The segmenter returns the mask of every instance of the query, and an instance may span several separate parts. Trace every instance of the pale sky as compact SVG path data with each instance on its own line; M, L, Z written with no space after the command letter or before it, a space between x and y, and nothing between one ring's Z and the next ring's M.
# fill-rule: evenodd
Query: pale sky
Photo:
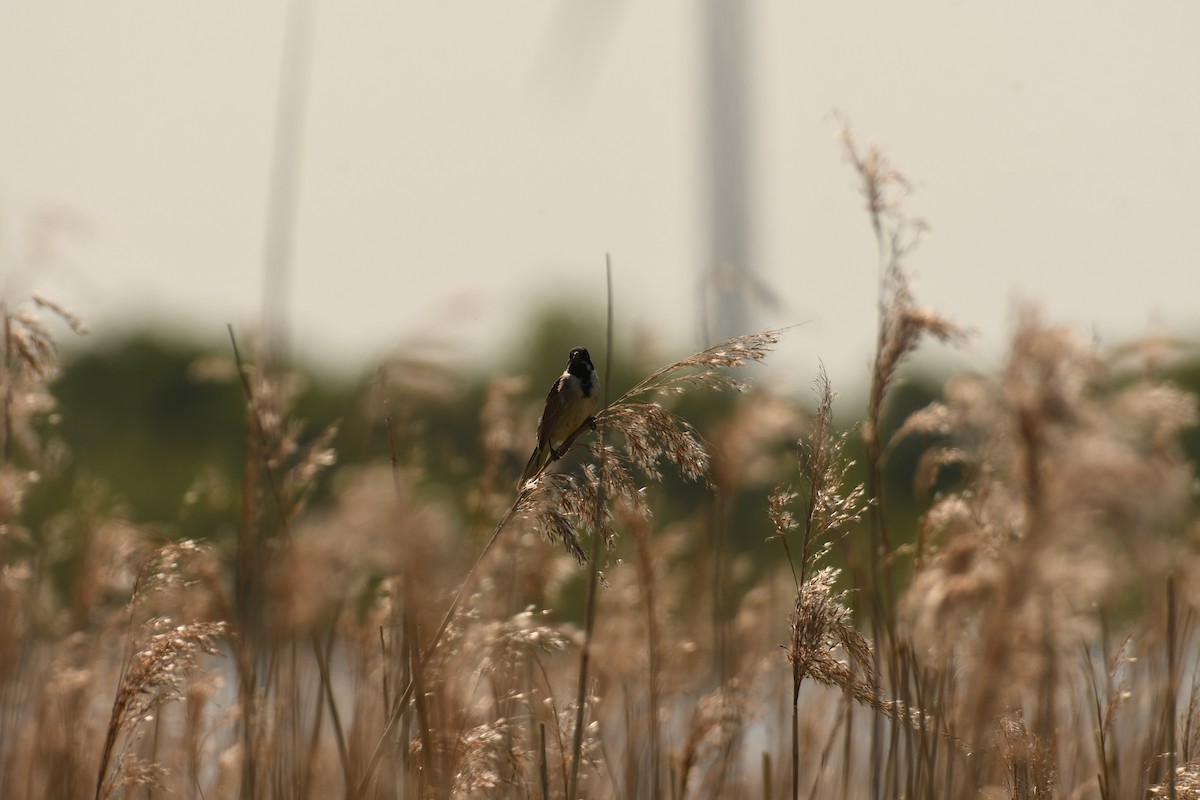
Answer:
M1200 4L1193 2L791 2L748 2L755 271L785 306L760 318L760 328L802 322L771 369L787 381L808 382L820 358L844 390L862 385L873 344L877 277L874 245L855 180L836 142L836 109L917 185L910 209L932 225L932 234L911 261L917 297L979 332L955 364L988 365L1002 351L1021 300L1108 343L1153 329L1200 336ZM479 366L500 346L519 347L525 324L551 296L603 315L605 252L614 257L617 324L648 331L680 355L696 345L696 279L707 257L701 29L697 2L608 0L413 3L316 0L302 145L288 323L295 352L346 371L362 370L395 345L426 334L453 340L461 357ZM72 307L99 336L145 322L178 325L218 345L225 341L225 323L252 327L262 306L264 230L286 11L284 2L8 2L0 3L0 284L10 298L36 289ZM60 208L84 222L47 266L26 247L40 214Z

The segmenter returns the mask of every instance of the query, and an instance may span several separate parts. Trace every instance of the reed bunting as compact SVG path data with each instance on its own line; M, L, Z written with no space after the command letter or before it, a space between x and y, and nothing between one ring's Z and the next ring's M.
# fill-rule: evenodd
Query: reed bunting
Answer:
M570 350L567 368L550 389L537 428L537 444L526 466L521 480L522 484L534 477L551 458L557 459L564 454L557 449L590 418L597 405L599 393L599 379L587 349L578 347Z

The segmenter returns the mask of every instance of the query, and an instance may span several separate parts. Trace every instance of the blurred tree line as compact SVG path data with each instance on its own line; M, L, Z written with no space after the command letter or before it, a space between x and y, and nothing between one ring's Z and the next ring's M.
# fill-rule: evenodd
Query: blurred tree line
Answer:
M184 536L216 540L236 534L242 469L246 458L245 398L231 356L149 332L88 346L69 357L51 389L58 401L54 430L69 454L55 473L46 475L26 501L26 524L33 532L69 508L73 514L113 513L135 524L160 528L163 539ZM461 375L411 353L400 353L392 367L398 379L384 382L374 371L355 380L335 380L307 369L290 368L301 377L291 415L306 422L304 437L311 439L335 421L340 425L334 444L340 466L389 460L391 447L383 413L396 418L401 462L419 460L423 480L444 495L464 497L480 471L481 414L490 381L505 376L529 377L517 395L525 415L513 424L519 445L506 466L514 484L534 435L545 390L563 366L568 346L593 341L602 324L550 313L537 322L524 347L512 349L511 362L496 364L494 374ZM796 481L793 439L770 443L785 468L763 485L743 486L721 498L725 526L737 552L751 554L768 549L767 496L775 483ZM917 496L913 483L918 458L931 443L928 437L902 441L886 461L885 488L893 509L904 517L895 521L899 536L909 536L927 499ZM941 397L946 376L912 371L892 392L884 427L894 430L908 415ZM681 481L667 472L667 479L651 503L660 524L683 518L712 500L706 487ZM709 438L734 411L737 394L691 393L680 399L678 412ZM660 365L647 348L629 340L616 342L611 398ZM1170 369L1168 378L1191 391L1200 391L1200 360ZM862 387L837 387L842 408L860 408ZM1200 461L1200 430L1193 428L1184 434L1185 449L1193 462ZM326 474L313 501L318 505L329 500L336 469ZM604 371L602 341L590 345L599 370ZM852 457L863 463L861 437L851 436ZM811 396L785 399L807 409ZM950 469L939 479L945 486L957 479ZM430 381L442 388L430 392Z

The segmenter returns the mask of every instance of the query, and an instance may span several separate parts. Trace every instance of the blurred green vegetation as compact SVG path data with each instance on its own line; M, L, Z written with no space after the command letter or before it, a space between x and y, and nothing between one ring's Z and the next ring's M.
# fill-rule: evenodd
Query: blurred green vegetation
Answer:
M33 530L66 507L102 503L136 524L162 527L165 537L185 536L219 540L236 532L241 474L247 452L243 390L233 371L232 354L207 352L198 346L145 332L86 348L69 358L51 389L59 403L55 432L71 453L60 473L46 477L28 497L25 522ZM604 328L601 321L551 313L540 318L521 347L510 348L513 358L486 375L441 374L442 392L405 389L419 370L445 371L442 365L400 359L391 367L399 377L380 390L375 373L340 382L300 367L303 380L290 413L307 424L302 439L310 440L331 424L340 424L334 445L340 466L370 461L386 462L391 452L386 427L369 406L386 396L388 412L396 416L401 461L419 459L424 480L462 498L481 470L481 410L489 381L504 375L528 377L517 407L530 445L545 389L562 369L568 347L587 343L602 371L604 344L593 333ZM776 555L766 511L769 486L756 486L724 499L721 513L709 514L709 524L720 518L733 548L759 562ZM918 458L931 441L917 436L897 446L887 460L884 487L897 540L909 539L927 499L916 496L913 481ZM706 487L682 481L667 468L663 484L650 489L658 526L691 516L714 503ZM892 389L885 416L885 436L914 411L940 397L946 375L911 371ZM707 437L735 410L736 394L697 392L680 397L676 411ZM612 400L658 366L631 341L618 341L610 392ZM1171 369L1169 379L1193 391L1200 391L1200 361ZM857 461L854 480L864 480L862 437L849 436L849 456ZM1189 457L1200 461L1200 430L1192 428L1183 435ZM837 387L840 403L855 408L865 387ZM514 481L524 457L514 452L505 466ZM329 500L328 473L313 498L318 505ZM938 488L951 487L960 476L948 469ZM793 482L798 478L793 462L778 480ZM793 442L775 443L785 464ZM795 401L810 407L811 395Z

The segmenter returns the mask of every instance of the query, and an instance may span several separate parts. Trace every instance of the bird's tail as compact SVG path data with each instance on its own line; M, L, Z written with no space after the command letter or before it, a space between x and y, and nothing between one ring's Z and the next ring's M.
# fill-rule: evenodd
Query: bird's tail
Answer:
M529 480L534 477L548 460L550 452L550 447L543 448L539 446L534 449L525 467L520 483L522 485Z

